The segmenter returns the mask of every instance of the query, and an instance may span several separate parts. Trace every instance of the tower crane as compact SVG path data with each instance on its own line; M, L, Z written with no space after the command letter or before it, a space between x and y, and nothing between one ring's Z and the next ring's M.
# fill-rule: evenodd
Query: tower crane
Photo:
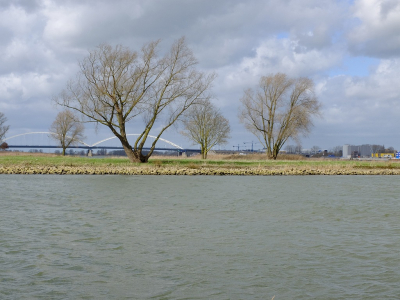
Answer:
M252 141L250 142L243 142L243 144L250 144L251 142L251 152L255 152L254 151L253 145L255 144L258 144L258 142L254 142Z

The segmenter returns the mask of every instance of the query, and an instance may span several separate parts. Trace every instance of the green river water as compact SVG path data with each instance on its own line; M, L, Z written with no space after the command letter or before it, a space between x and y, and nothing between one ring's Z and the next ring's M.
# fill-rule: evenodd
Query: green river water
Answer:
M98 176L0 175L0 299L271 299L275 294L275 300L294 299L400 299L400 190L398 176L293 176L277 177L265 176L232 177L198 176Z

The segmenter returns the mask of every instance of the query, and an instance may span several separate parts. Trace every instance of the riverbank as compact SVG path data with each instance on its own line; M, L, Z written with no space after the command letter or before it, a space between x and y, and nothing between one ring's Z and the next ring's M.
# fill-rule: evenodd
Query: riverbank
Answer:
M0 174L41 174L64 175L243 175L271 175L330 175L400 175L400 170L396 169L376 169L372 170L354 169L325 169L303 168L278 169L256 168L222 168L218 167L193 169L185 167L181 168L173 167L147 168L137 167L79 167L59 166L51 167L39 166L23 167L19 166L7 167L0 167Z
M39 174L80 175L400 175L400 163L396 161L362 161L314 159L302 159L292 158L292 160L266 160L263 155L248 157L226 155L216 155L205 161L197 158L186 158L154 157L146 164L140 164L130 163L126 158L120 157L91 158L69 156L65 157L49 154L25 154L13 155L0 153L0 174Z

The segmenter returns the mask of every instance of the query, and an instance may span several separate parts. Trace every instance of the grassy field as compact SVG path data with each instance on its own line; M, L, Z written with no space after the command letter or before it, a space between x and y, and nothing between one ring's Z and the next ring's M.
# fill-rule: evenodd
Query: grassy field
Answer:
M63 166L78 167L82 166L89 167L169 167L206 168L303 168L307 168L362 169L400 169L400 162L393 160L372 161L329 159L314 159L291 155L281 155L278 160L267 160L265 155L260 154L248 155L211 155L207 160L203 160L198 156L188 158L166 157L157 156L151 157L147 164L131 163L124 157L107 157L103 158L72 156L62 156L51 154L15 153L0 152L0 166L6 167L19 166Z

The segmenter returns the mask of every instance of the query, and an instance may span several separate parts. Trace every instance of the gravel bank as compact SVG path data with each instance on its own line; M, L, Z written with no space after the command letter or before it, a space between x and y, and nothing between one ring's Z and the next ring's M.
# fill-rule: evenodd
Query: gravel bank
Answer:
M400 169L366 169L344 168L279 168L265 168L259 167L247 168L227 168L215 167L211 168L207 167L196 168L180 167L115 167L65 166L55 166L51 167L47 166L0 166L0 174L44 174L67 175L245 175L260 175L264 176L273 175L400 175Z

